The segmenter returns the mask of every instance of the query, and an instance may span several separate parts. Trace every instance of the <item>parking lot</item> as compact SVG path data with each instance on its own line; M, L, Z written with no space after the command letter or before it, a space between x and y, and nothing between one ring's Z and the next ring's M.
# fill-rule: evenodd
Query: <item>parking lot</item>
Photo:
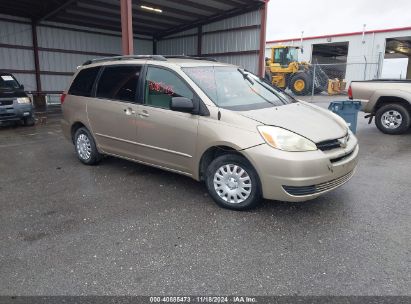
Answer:
M410 257L410 198L411 172L410 167L411 133L401 136L390 136L379 133L374 124L369 125L360 112L358 134L360 145L360 161L356 174L348 184L315 200L302 203L290 203L266 201L257 209L249 212L235 212L219 208L207 194L205 186L189 178L115 158L106 158L96 167L83 166L77 159L72 145L62 137L58 115L52 115L44 124L33 127L0 127L0 147L3 160L0 164L0 220L2 228L0 232L0 294L37 295L146 295L175 294L325 295L409 295L411 280Z

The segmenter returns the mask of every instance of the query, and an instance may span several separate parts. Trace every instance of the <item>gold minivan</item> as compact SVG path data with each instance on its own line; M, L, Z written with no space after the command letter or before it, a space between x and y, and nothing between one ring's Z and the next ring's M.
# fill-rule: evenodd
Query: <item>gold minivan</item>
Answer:
M239 67L203 58L153 55L149 56L122 56L89 61L79 67L68 90L61 98L64 117L62 125L65 136L74 143L76 153L80 161L88 165L97 164L104 155L110 155L182 174L199 181L204 181L211 196L221 207L242 210L254 207L262 198L292 202L309 200L340 186L351 178L356 167L359 148L356 138L341 118L325 109L297 100L267 83L262 79Z

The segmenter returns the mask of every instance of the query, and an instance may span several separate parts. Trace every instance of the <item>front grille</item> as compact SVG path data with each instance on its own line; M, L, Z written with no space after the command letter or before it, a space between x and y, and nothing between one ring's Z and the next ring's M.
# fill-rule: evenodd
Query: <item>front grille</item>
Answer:
M13 113L7 113L3 114L0 114L0 117L13 117L16 115Z
M318 149L322 151L326 151L339 148L341 147L341 144L339 140L337 139L333 139L335 140L329 140L321 142L316 144Z
M0 106L12 105L13 104L13 100L0 100Z
M289 194L295 196L302 196L316 194L336 188L341 185L348 181L352 176L354 172L355 171L352 171L347 174L343 176L333 180L323 183L315 185L305 186L283 186L283 189Z
M349 153L337 158L331 159L330 160L331 163L334 163L339 162L351 156L354 152L354 150L350 152Z

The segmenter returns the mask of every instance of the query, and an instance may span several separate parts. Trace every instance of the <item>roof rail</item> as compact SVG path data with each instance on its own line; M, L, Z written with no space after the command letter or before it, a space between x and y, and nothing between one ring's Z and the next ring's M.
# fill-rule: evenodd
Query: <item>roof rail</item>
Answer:
M139 59L148 59L160 61L167 61L167 60L164 56L158 55L126 55L124 56L116 56L100 58L89 60L83 63L83 66L88 65L99 62L112 61L116 60L121 61L119 60Z
M169 59L167 58L174 59L185 59L202 60L208 61L219 62L215 59L210 57L201 57L195 56L177 55L165 55L164 58Z

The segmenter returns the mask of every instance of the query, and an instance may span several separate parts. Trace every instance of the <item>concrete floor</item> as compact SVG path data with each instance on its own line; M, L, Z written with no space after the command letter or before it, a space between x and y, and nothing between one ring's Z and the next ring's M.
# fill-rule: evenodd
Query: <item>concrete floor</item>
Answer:
M73 146L62 137L57 117L49 119L46 125L29 128L0 127L0 295L157 295L161 294L234 295L411 295L410 238L411 224L411 133L401 136L385 136L360 117L358 135L361 147L358 171L348 184L313 201L302 203L290 203L266 201L256 210L249 212L234 212L218 208L207 194L205 186L185 177L110 157L95 167L84 166L76 159Z

